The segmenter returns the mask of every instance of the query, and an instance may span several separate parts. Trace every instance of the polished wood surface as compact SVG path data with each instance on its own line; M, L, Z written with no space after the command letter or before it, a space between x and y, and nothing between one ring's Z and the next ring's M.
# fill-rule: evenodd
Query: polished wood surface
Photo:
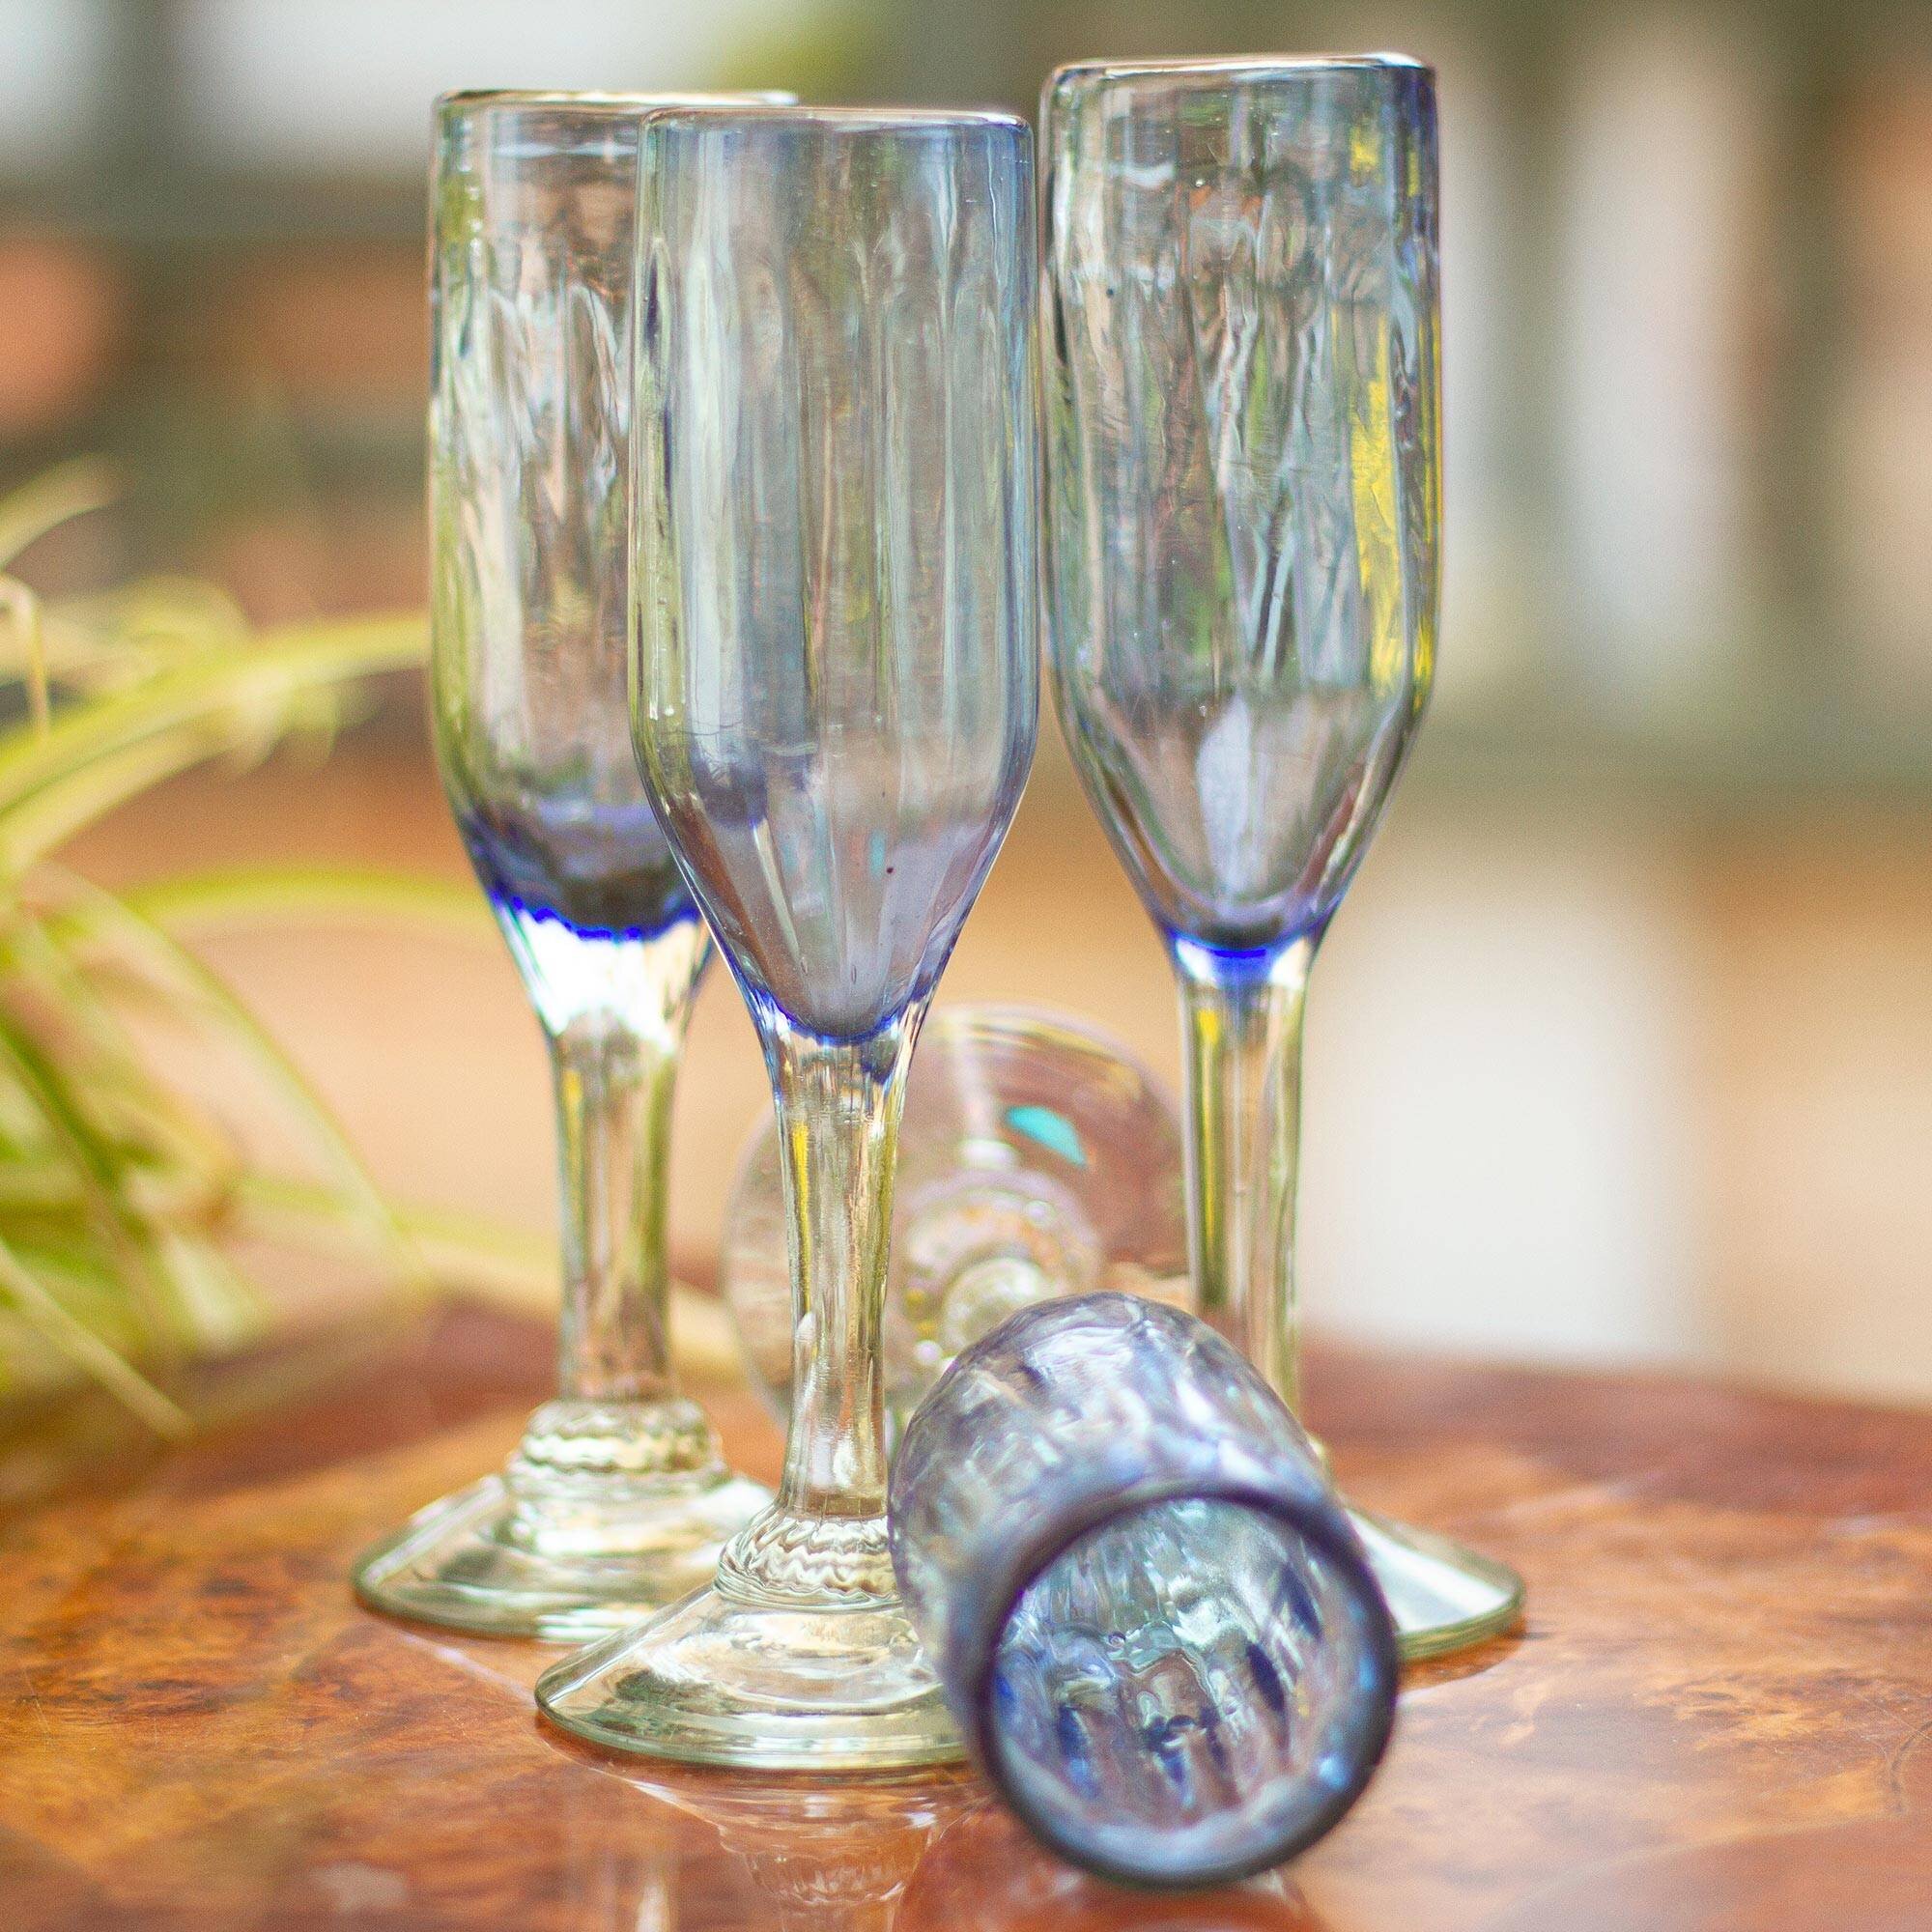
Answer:
M1885 1932L1932 1922L1932 1417L1756 1397L1698 1383L1455 1368L1317 1351L1312 1405L1352 1492L1366 1503L1468 1538L1520 1567L1532 1593L1523 1634L1411 1675L1385 1770L1345 1825L1293 1869L1241 1888L1168 1898L1122 1891L1066 1870L1037 1850L965 1773L902 1781L762 1780L592 1756L536 1719L527 1688L554 1652L417 1631L358 1610L344 1580L351 1557L376 1531L501 1457L547 1379L551 1346L536 1327L463 1310L366 1343L275 1412L162 1455L73 1406L16 1422L0 1443L0 1928L583 1928L592 1932L781 1926L950 1932L1177 1926L1287 1932ZM748 1396L713 1398L739 1457L769 1475L777 1441Z

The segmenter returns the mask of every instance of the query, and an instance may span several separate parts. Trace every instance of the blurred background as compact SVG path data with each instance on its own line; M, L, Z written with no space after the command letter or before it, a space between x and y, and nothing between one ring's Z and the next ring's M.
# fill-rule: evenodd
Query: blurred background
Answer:
M1396 46L1435 62L1442 80L1449 570L1439 692L1408 776L1318 969L1310 1023L1302 1276L1313 1318L1345 1336L1521 1358L1664 1361L1804 1386L1932 1398L1932 6L1793 0L1475 0L1414 6L1125 0L0 0L0 491L79 452L116 459L127 497L34 546L17 574L48 592L162 567L218 579L261 620L422 605L423 178L430 98L450 86L790 86L810 96L1031 103L1050 64L1094 55ZM337 1103L383 1180L412 1196L545 1223L553 1190L547 1085L537 1032L499 948L290 930L224 941L216 955ZM941 996L1037 1000L1090 1015L1174 1080L1177 1032L1166 963L1048 733L1021 816ZM374 858L463 876L409 681L327 762L179 781L87 837L79 858L97 877L136 880L184 857ZM693 1259L714 1252L732 1155L764 1101L762 1072L737 994L718 972L703 993L679 1107L673 1241Z

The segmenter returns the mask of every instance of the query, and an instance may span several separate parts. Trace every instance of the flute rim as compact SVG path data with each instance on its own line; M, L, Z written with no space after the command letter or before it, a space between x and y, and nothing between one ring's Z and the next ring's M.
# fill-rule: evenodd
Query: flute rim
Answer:
M1395 1698L1378 1706L1366 1738L1368 1747L1349 1783L1332 1788L1293 1838L1177 1876L1112 1863L1061 1829L1058 1820L1026 1807L993 1719L993 1656L1022 1599L1045 1572L1091 1534L1138 1514L1177 1501L1205 1501L1250 1510L1314 1544L1354 1582L1365 1610L1364 1632L1377 1677L1387 1684L1400 1686L1402 1662L1394 1621L1359 1540L1345 1526L1339 1531L1305 1496L1269 1490L1241 1477L1179 1475L1148 1480L1116 1493L1089 1495L1067 1518L1022 1544L1004 1568L986 1603L997 1607L976 1638L984 1648L973 1660L977 1693L957 1712L974 1760L1004 1801L1058 1855L1099 1877L1149 1891L1166 1891L1235 1883L1291 1860L1327 1834L1361 1796L1385 1756L1395 1722Z
M752 105L787 106L796 99L783 90L604 90L466 88L447 91L436 97L433 109L439 119L474 111L496 109L561 109L600 118L624 115L637 116L659 111L735 112Z
M865 133L964 130L980 127L1023 133L1031 131L1031 119L1009 109L993 106L962 107L883 104L846 105L767 100L734 101L722 109L670 103L649 111L646 118L654 124L688 120L695 126L732 120L753 125L790 126Z
M1048 99L1070 84L1142 79L1263 80L1271 78L1290 79L1343 72L1414 73L1434 78L1435 71L1431 62L1394 50L1350 53L1258 54L1205 57L1156 57L1122 61L1087 59L1063 64L1050 70L1042 88Z

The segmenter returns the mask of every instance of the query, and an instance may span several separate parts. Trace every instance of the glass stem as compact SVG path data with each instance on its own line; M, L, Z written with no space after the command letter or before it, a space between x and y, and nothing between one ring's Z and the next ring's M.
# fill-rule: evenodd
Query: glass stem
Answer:
M1187 1156L1190 1262L1198 1311L1259 1368L1293 1409L1299 1406L1299 1357L1294 1269L1294 1248L1303 1014L1308 975L1320 934L1302 937L1275 952L1230 954L1177 937L1172 948L1181 989L1187 1096Z
M896 1149L906 1068L923 1011L913 1009L869 1040L830 1043L777 1025L766 1041L780 1119L782 1177L790 1220L794 1337L794 1396L778 1511L797 1518L882 1518L886 1490L881 1343Z
M703 956L702 941L680 926L641 943L626 973L623 1005L585 1008L550 1035L558 1129L564 1276L559 1331L559 1388L565 1401L600 1405L658 1403L676 1392L668 1341L668 1165L671 1104L691 1003Z

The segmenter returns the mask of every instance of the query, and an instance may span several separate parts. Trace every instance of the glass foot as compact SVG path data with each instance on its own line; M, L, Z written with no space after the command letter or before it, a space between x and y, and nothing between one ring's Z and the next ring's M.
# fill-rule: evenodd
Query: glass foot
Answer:
M580 1644L620 1631L711 1579L725 1543L769 1503L769 1492L724 1465L700 1410L686 1403L653 1406L654 1433L640 1435L634 1417L607 1406L554 1402L538 1412L510 1466L425 1508L357 1560L354 1587L365 1603L391 1615L475 1634Z
M881 1771L956 1760L964 1751L933 1672L892 1587L882 1520L801 1523L774 1513L753 1525L725 1552L717 1583L554 1666L536 1683L537 1703L562 1729L604 1747L692 1762L780 1770ZM762 1587L754 1578L788 1564L812 1579L783 1590ZM803 1530L810 1543L784 1549Z
M1411 1662L1454 1653L1508 1632L1520 1621L1525 1597L1523 1580L1509 1567L1444 1537L1392 1521L1351 1507L1349 1512L1396 1623L1402 1658Z

